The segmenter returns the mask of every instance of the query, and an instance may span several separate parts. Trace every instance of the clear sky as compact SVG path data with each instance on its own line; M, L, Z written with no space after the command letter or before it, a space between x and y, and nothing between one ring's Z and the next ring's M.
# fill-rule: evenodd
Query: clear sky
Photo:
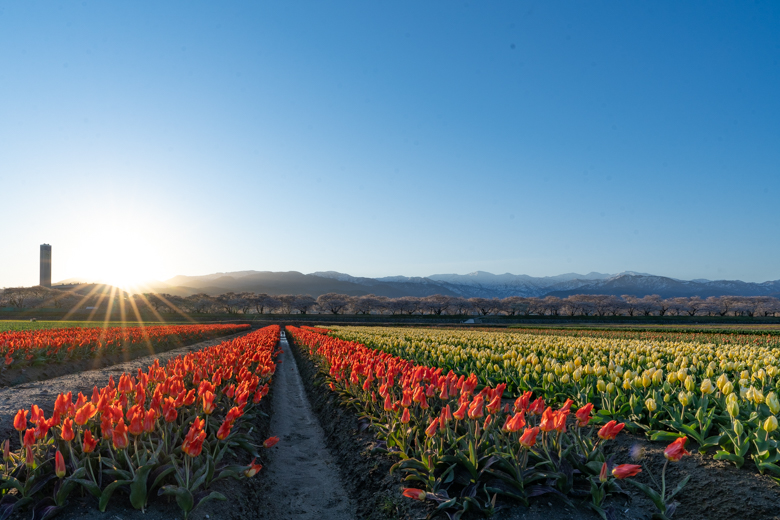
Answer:
M39 244L53 245L53 279L100 277L116 282L237 270L334 270L362 276L484 272L542 275L631 270L675 277L762 281L780 278L780 4L776 2L267 2L60 2L0 2L0 286L37 285Z

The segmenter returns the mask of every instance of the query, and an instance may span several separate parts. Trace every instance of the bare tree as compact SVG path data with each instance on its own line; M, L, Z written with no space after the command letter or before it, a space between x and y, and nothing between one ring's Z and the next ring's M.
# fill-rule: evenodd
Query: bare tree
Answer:
M344 312L350 303L350 298L349 296L333 293L328 293L319 296L316 301L321 310L335 314L339 314Z
M362 314L366 315L379 306L379 300L375 295L371 294L369 295L359 296L352 299L351 304L352 311L356 314Z
M438 295L427 296L421 300L421 306L430 313L439 316L449 308L451 304L451 298L448 296Z
M292 308L296 310L301 314L307 314L312 308L316 306L317 302L312 296L308 295L297 295L294 300L292 304Z

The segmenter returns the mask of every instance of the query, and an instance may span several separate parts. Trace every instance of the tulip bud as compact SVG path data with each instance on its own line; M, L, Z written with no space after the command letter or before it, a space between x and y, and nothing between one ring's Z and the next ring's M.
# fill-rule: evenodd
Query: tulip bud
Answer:
M652 413L656 411L657 407L656 401L652 398L648 398L645 402L646 407L649 412Z
M3 457L5 461L7 461L11 460L10 449L10 443L8 439L6 439L3 444Z
M734 425L733 423L734 431L738 434L736 435L741 436L744 430L744 428L740 421L738 419L734 419Z
M65 476L66 472L65 464L64 459L61 452L57 449L55 457L55 472L58 478L61 478Z
M563 374L561 377L561 382L564 384L568 384L570 381L569 375L567 374Z
M687 376L684 382L684 385L687 391L693 391L695 387L695 381L693 377L689 375L690 376Z
M775 431L778 427L778 421L776 417L774 416L769 416L763 425L763 429L768 432L770 432Z
M739 407L737 403L736 402L732 402L727 404L727 410L730 416L733 418L737 417L739 414Z
M730 381L726 381L723 385L721 389L721 392L725 395L731 395L734 389L733 385Z
M684 391L680 391L678 395L678 399L680 403L684 406L687 406L689 403L689 398L688 394Z
M612 394L615 393L616 389L615 383L610 382L606 387L606 390L608 394Z
M709 394L714 393L715 389L715 386L714 386L709 378L703 380L700 387L702 394L706 395Z
M669 403L671 400L671 394L668 393L664 395L663 400L665 403Z
M780 401L777 396L775 392L770 392L766 397L765 401L770 410L774 414L778 414L780 411Z
M608 479L608 468L606 462L604 462L601 469L599 479L602 483L607 481Z
M573 372L572 376L575 381L580 381L580 380L582 376L582 370L579 368Z
M721 391L723 391L723 388L726 383L729 382L728 377L725 373L722 373L718 378L716 381L717 388Z
M600 379L597 382L597 389L599 392L603 392L606 391L606 385L604 381Z

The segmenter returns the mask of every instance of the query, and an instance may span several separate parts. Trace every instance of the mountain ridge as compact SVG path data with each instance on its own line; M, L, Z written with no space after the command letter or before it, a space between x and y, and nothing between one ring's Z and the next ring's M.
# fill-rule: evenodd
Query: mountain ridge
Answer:
M454 274L436 274L425 277L391 276L375 278L354 276L334 271L322 271L306 274L295 271L279 272L246 270L231 272L221 272L195 276L177 275L167 280L150 282L142 288L141 292L156 292L187 296L198 293L216 295L228 292L251 292L272 294L309 294L314 297L330 292L356 296L370 294L389 297L442 295L467 297L504 298L509 296L536 297L556 296L565 297L575 294L601 294L642 296L656 294L664 298L682 296L780 296L780 280L761 282L745 282L738 280L710 280L704 279L686 280L630 271L614 274L591 272L586 274L572 273L541 277L504 273L498 275L483 271L475 271L464 275Z

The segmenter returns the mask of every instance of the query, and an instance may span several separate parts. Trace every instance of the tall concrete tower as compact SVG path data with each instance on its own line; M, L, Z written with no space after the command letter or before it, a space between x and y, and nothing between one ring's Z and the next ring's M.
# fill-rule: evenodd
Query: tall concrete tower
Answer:
M51 266L52 250L51 245L45 244L40 245L40 285L46 287L51 287Z

